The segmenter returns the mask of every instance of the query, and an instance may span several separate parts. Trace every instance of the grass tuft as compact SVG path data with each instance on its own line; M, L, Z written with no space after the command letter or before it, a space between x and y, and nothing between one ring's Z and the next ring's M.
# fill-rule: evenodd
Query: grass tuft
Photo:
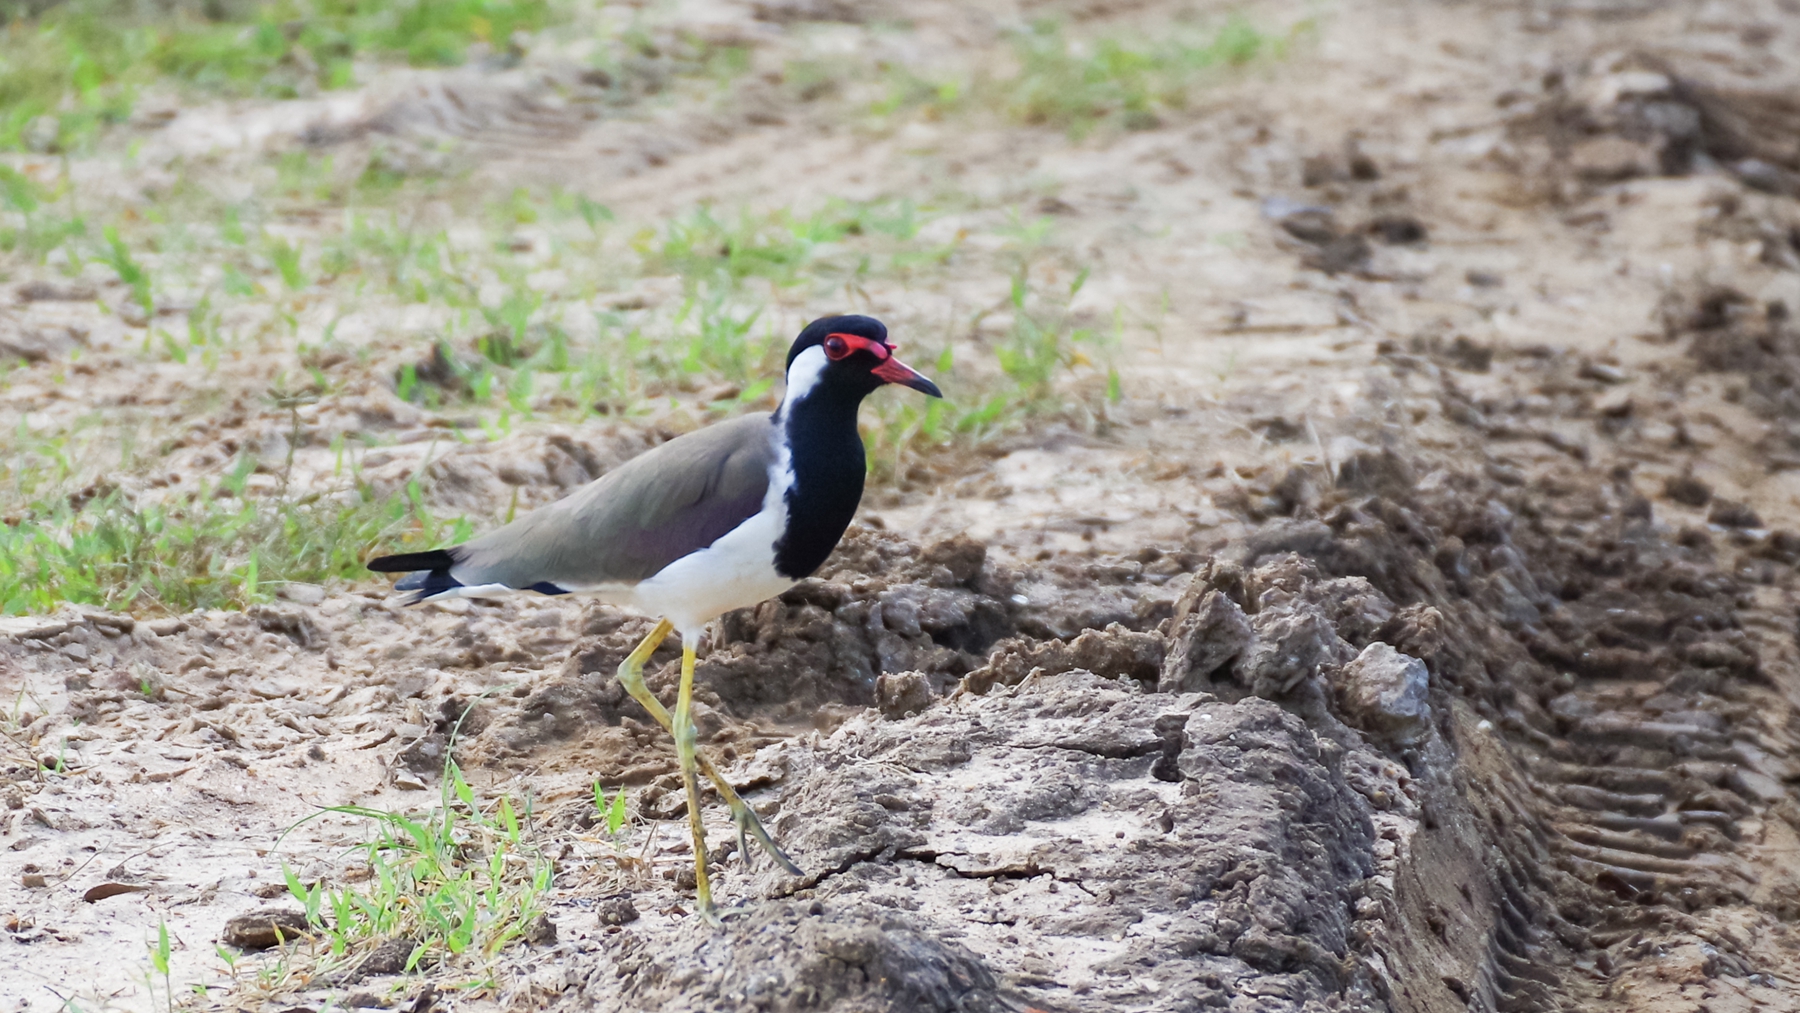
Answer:
M81 148L104 126L128 119L141 90L165 77L217 95L283 98L354 85L359 60L403 60L415 66L449 66L463 63L475 42L505 49L515 31L534 31L549 23L553 13L549 0L278 0L258 4L175 3L149 17L129 0L69 0L33 16L26 5L0 5L0 148L63 151Z
M969 81L932 81L903 66L890 69L886 94L871 110L883 118L904 110L916 110L930 120L967 109L994 108L1015 122L1058 128L1079 139L1102 127L1127 130L1154 129L1168 115L1186 107L1197 88L1213 74L1265 58L1282 58L1292 44L1312 30L1311 21L1302 21L1280 36L1264 33L1240 16L1233 16L1212 35L1195 39L1107 37L1089 40L1072 38L1054 21L1041 21L1013 36L1016 70L1010 74L977 77Z
M244 495L251 462L247 459L216 486L204 484L195 494L164 503L138 504L120 490L104 491L85 501L65 497L43 500L0 526L0 610L9 615L52 610L61 602L179 612L199 608L236 608L269 600L282 583L362 579L362 555L371 544L434 544L442 538L467 538L467 522L442 523L430 514L414 484L405 496L382 498L366 487L358 488L347 502L320 496L275 500Z
M1069 39L1054 23L1041 23L1015 37L1015 51L1021 67L1017 75L1001 85L1006 112L1019 122L1057 127L1079 138L1104 123L1130 130L1155 128L1166 114L1184 108L1205 74L1222 68L1239 67L1265 55L1280 56L1288 40L1263 34L1240 16L1233 16L1209 39L1193 43L1174 40L1134 42L1108 37L1086 44Z
M875 423L863 432L871 470L877 481L902 481L925 454L958 448L969 449L990 445L1029 424L1060 418L1091 428L1091 421L1104 415L1106 403L1120 399L1118 375L1112 363L1119 335L1087 326L1070 308L1087 278L1083 271L1065 288L1032 285L1029 261L1020 261L1003 312L1009 315L1005 329L997 334L982 329L976 320L979 357L959 365L953 346L943 346L933 358L922 359L946 395L944 399L887 398L874 401Z
M366 886L331 887L321 882L308 885L284 865L287 886L317 934L309 968L296 967L286 956L264 971L263 987L272 992L356 963L371 948L389 940L407 940L413 946L405 970L448 967L478 975L468 986L492 985L484 975L488 959L528 935L542 914L555 869L529 833L530 816L505 795L489 801L479 799L453 760L444 769L439 807L433 812L409 814L354 805L323 808L318 815L335 814L369 820L374 833L360 849L367 871Z

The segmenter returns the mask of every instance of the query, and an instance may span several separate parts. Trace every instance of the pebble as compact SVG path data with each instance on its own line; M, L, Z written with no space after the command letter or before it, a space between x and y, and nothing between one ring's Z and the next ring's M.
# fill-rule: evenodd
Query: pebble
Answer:
M1430 713L1428 698L1429 672L1422 661L1398 651L1386 643L1372 643L1339 671L1337 679L1340 698L1348 715L1359 727L1403 745L1417 741L1429 727Z
M601 925L616 926L623 925L637 920L640 915L629 894L620 894L600 899L595 905L595 911Z
M221 935L221 940L228 945L247 950L267 949L276 945L282 939L292 941L309 933L310 929L304 913L293 908L269 908L233 917L227 922Z
M281 586L276 592L279 597L296 604L309 606L321 604L327 596L327 590L323 585L303 582L289 582Z

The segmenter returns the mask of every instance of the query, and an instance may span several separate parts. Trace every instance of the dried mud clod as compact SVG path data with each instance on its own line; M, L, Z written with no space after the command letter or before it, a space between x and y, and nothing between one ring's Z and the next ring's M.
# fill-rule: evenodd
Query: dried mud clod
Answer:
M272 908L234 917L227 922L221 934L220 940L227 945L246 950L268 949L286 941L298 941L314 931L303 912L295 909Z
M1520 168L1539 177L1534 185L1549 187L1557 198L1573 198L1581 189L1642 176L1681 176L1720 166L1751 189L1789 197L1800 193L1800 161L1790 141L1800 121L1800 103L1790 88L1725 75L1693 58L1678 59L1642 52L1610 53L1546 76L1542 95L1514 114L1510 130Z
M621 935L608 969L577 966L577 974L587 980L583 997L609 1007L694 1011L736 1007L775 1010L826 1009L918 1010L926 1013L1000 1013L1022 1009L1000 986L993 971L964 947L920 929L906 918L865 911L842 911L812 903L791 901L767 904L732 922L719 934L686 933L674 946L654 945L628 932Z
M1736 395L1744 406L1768 422L1770 428L1758 446L1772 471L1800 467L1800 423L1795 422L1800 406L1800 330L1784 301L1759 302L1731 286L1711 285L1666 296L1662 310L1665 333L1671 340L1685 341L1687 357L1702 371L1739 377L1743 382ZM1701 507L1711 495L1694 489L1688 504Z
M1156 686L1166 650L1164 639L1158 634L1133 631L1116 622L1101 630L1088 630L1068 642L1058 639L1043 641L1028 637L1014 637L998 644L985 665L967 674L961 686L979 695L998 685L1014 686L1031 677L1081 670L1107 677L1132 679L1148 687Z
M1161 639L1143 628L1156 626L1168 596L1160 587L1090 589L1091 566L1029 575L987 564L985 546L964 536L921 546L873 529L854 528L821 574L772 601L725 616L697 664L697 718L701 740L745 751L774 740L755 731L757 726L828 723L859 708L877 705L896 716L926 708L972 672L991 665L990 653L1007 644L1035 644L1097 625L1108 629L1081 634L1077 659L1052 668L1091 667L1154 682L1161 662ZM602 777L624 773L608 756L635 756L644 715L614 679L617 667L650 625L605 606L589 613L560 674L536 683L521 703L501 702L503 713L488 732L471 742L468 758L520 757L555 742L588 738L600 752ZM672 639L652 657L645 679L658 698L673 704L678 674L678 649ZM1117 665L1092 652L1118 636L1137 638ZM659 760L630 772L636 781L671 768ZM1118 568L1136 573L1143 565L1120 562Z

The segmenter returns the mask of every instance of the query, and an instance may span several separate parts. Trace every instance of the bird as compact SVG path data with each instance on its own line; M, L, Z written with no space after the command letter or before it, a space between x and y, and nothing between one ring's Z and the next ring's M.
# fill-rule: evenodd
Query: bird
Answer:
M730 810L745 859L748 834L788 873L801 871L772 839L756 815L698 750L691 712L696 646L708 623L725 613L775 597L818 570L836 547L860 504L867 468L856 417L863 398L892 383L941 399L938 385L898 359L884 323L865 315L836 315L814 320L797 335L786 357L784 397L774 412L749 414L688 433L641 454L570 495L468 542L445 548L381 556L366 563L375 572L407 574L393 588L412 593L408 604L455 597L486 598L513 594L582 595L624 607L659 620L619 667L616 675L627 692L673 737L684 787L695 862L696 909L709 923L720 923L711 896L696 772L709 778ZM650 656L673 631L682 643L681 679L673 715L648 691L641 671Z

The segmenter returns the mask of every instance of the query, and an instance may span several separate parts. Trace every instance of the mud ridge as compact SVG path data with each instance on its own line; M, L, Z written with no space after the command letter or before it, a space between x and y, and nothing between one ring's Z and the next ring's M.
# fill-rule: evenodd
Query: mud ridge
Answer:
M912 944L880 942L898 924L980 961L967 992L919 999L906 969L856 995L772 984L755 1008L900 1008L1183 1009L1211 1006L1538 1010L1601 997L1650 951L1675 955L1677 974L1737 977L1746 989L1773 987L1749 939L1725 924L1786 918L1800 893L1757 858L1793 836L1788 706L1772 688L1765 649L1743 619L1751 597L1707 550L1664 537L1617 482L1515 487L1441 469L1410 485L1393 477L1425 470L1366 467L1318 500L1317 516L1274 521L1201 570L1155 626L1092 628L1067 642L1014 633L940 699L943 670L915 673L932 691L920 707L859 710L828 736L772 746L780 799L773 826L809 876L756 873L722 939L647 955L635 934L586 959L608 967L629 951L635 970L592 974L580 995L607 1009L649 1002L722 1010L751 993L771 917L871 938L860 954L910 953ZM819 609L817 584L768 609ZM803 622L763 636L773 646L807 627ZM1103 677L1080 662L1114 659ZM918 969L961 958L921 955Z

